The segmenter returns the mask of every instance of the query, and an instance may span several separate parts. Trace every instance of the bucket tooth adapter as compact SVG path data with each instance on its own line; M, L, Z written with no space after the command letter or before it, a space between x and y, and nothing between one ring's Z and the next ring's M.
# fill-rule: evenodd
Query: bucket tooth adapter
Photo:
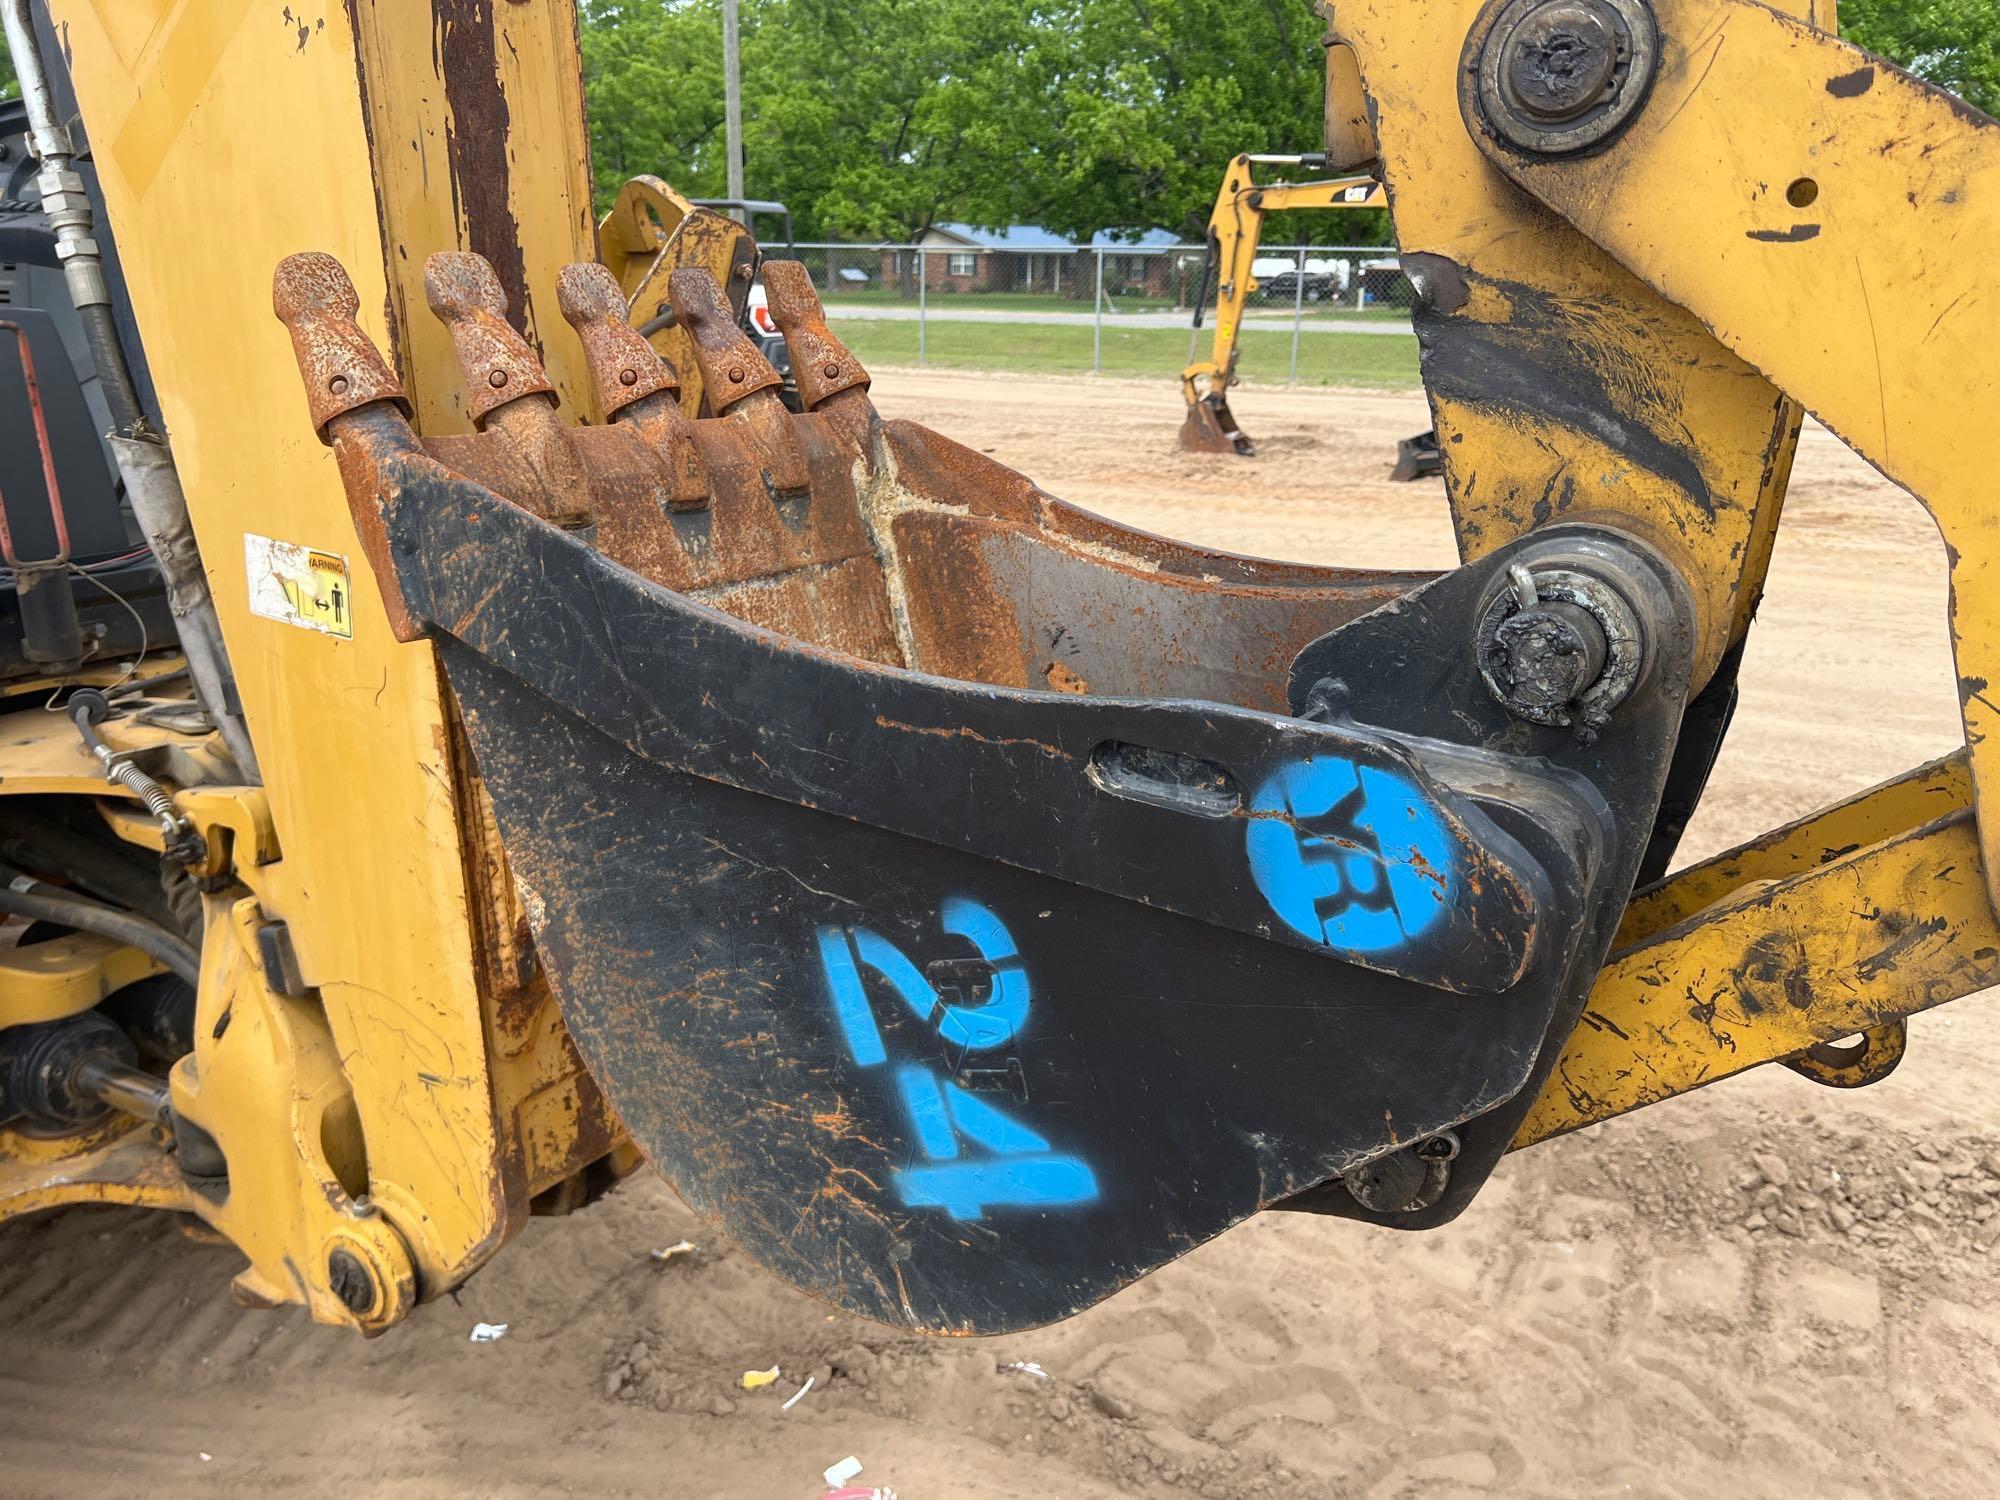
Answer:
M625 324L621 291L601 266L565 269L558 301L584 346L603 425L567 425L485 262L456 253L429 262L430 306L452 329L477 433L420 439L391 370L355 324L356 296L330 257L292 256L277 271L275 309L291 331L317 431L332 447L399 638L437 644L566 1026L646 1157L751 1255L796 1285L856 1313L925 1330L1000 1333L1069 1315L1257 1211L1315 1191L1330 1211L1415 1227L1455 1215L1508 1147L1609 946L1654 823L1690 683L1693 602L1648 544L1611 526L1552 526L1443 577L1294 567L1202 552L1081 513L968 450L875 412L865 370L832 334L802 266L767 261L765 281L806 409L794 416L707 271L676 271L670 291L713 415L690 422L675 398L681 376Z

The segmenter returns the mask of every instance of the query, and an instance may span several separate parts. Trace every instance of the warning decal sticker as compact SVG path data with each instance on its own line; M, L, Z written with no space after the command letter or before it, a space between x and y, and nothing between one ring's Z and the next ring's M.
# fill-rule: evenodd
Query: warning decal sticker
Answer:
M251 611L256 615L343 638L352 638L350 573L346 557L245 532L245 558Z

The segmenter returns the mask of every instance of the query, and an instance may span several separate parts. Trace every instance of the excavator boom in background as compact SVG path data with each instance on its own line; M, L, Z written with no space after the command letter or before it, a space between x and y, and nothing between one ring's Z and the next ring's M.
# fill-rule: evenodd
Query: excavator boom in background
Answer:
M1268 287L1257 279L1257 255L1266 214L1287 210L1387 208L1389 202L1381 183L1370 177L1349 175L1320 181L1256 183L1253 168L1271 164L1316 170L1326 167L1326 153L1305 154L1241 154L1230 161L1210 217L1200 286L1194 303L1193 326L1200 330L1211 287L1215 290L1215 329L1210 356L1189 363L1181 377L1187 415L1178 435L1183 449L1254 457L1255 443L1238 425L1226 396L1238 381L1239 337L1251 297ZM1441 473L1435 431L1402 440L1391 478L1404 482ZM1308 299L1316 302L1343 289L1332 275L1303 258L1289 271L1297 316Z
M335 7L307 30L248 17L156 29L151 9L0 0L27 97L35 198L108 407L110 479L73 489L49 442L2 474L10 589L0 796L10 946L0 953L0 1217L88 1201L187 1213L242 1250L241 1295L375 1333L465 1281L536 1214L571 1211L646 1161L750 1257L828 1303L914 1331L989 1334L1063 1318L1267 1208L1424 1230L1460 1214L1509 1152L1774 1061L1839 1088L1880 1079L1904 1052L1906 1018L2000 979L1999 525L1979 435L2000 415L1990 339L2000 126L1837 38L1826 0L1341 0L1328 42L1327 168L1372 175L1390 194L1461 562L1442 574L1318 567L1222 554L1111 523L922 426L882 418L803 268L646 178L593 221L574 12L566 1ZM1964 749L1716 858L1675 870L1674 852L1719 751L1807 409L1926 505L1948 543ZM57 348L25 331L13 390L56 431ZM789 351L799 411L740 323L754 281Z

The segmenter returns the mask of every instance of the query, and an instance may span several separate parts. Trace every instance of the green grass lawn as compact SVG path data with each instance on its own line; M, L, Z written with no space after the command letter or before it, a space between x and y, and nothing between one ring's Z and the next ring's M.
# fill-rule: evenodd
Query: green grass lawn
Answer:
M927 304L934 310L977 310L1023 312L1059 312L1089 316L1092 304L1088 294L1078 297L1048 293L984 292L951 293L932 289ZM838 307L905 306L913 308L919 304L914 289L906 294L877 288L860 292L821 293L825 305ZM1124 312L1153 312L1174 310L1173 298L1131 295L1112 298L1113 306Z
M1361 308L1334 302L1308 303L1300 311L1307 322L1318 320L1408 323L1411 314L1409 307L1378 303ZM1289 321L1294 309L1290 302L1269 302L1259 298L1251 304L1247 315L1259 317L1281 317Z
M999 323L931 323L926 338L926 362L935 367L1035 373L1089 373L1092 368L1092 332L1090 327ZM1376 334L1310 334L1301 340L1299 380L1303 384L1415 389L1420 384L1415 340ZM1103 336L1103 374L1174 378L1187 362L1189 334L1182 329L1122 329L1106 324ZM919 325L915 322L841 318L833 329L864 364L911 365L917 362ZM1242 333L1239 372L1250 383L1283 383L1289 371L1290 333L1252 329Z
M1087 316L1091 313L1091 300L1043 293L978 293L955 294L933 293L927 305L934 311L1050 312ZM1381 303L1358 309L1349 302L1306 302L1301 310L1306 320L1408 321L1409 309ZM821 293L824 304L833 308L860 308L876 306L917 307L916 297L872 288L862 292ZM1113 298L1106 311L1107 322L1120 314L1189 311L1171 298L1132 295ZM1291 318L1294 308L1290 298L1256 296L1247 310L1251 316Z

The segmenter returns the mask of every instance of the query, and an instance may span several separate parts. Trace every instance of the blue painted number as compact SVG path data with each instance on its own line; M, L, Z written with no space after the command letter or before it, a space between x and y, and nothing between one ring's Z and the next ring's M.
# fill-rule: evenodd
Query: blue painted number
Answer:
M977 1220L993 1207L1052 1207L1092 1202L1099 1196L1094 1173L1079 1157L1055 1152L1046 1138L925 1064L902 1063L894 1071L895 1090L904 1107L921 1163L896 1170L893 1179L906 1206L941 1208L956 1219ZM855 1062L866 1069L886 1065L890 1059L866 992L862 970L870 971L921 1021L967 1055L1006 1046L1023 1031L1031 1004L1031 985L1010 932L993 911L961 896L945 900L938 915L944 932L969 942L981 959L989 992L980 1005L947 1004L924 974L895 944L866 928L821 927L815 935L835 1014Z

